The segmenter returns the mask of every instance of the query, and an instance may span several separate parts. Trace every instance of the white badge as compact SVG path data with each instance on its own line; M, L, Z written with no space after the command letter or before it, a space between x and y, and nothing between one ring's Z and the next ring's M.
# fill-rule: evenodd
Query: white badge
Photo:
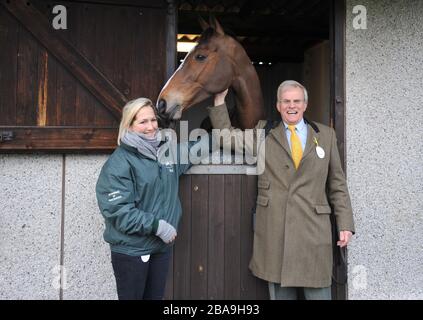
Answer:
M321 159L323 159L325 157L325 153L324 149L319 146L316 146L316 150L317 156Z
M141 256L141 260L145 263L149 261L150 257L149 253L148 255L143 255Z

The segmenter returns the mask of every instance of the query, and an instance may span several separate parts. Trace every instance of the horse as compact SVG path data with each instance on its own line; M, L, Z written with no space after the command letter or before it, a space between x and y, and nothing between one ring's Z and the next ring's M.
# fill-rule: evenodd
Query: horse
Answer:
M258 75L250 59L241 44L234 38L226 34L217 20L212 16L209 23L200 18L200 24L203 30L197 45L188 53L179 67L173 74L162 89L158 97L156 107L160 117L172 121L179 120L185 110L209 97L225 90L231 86L236 96L237 126L242 129L253 128L260 119L264 119L264 110L262 93Z

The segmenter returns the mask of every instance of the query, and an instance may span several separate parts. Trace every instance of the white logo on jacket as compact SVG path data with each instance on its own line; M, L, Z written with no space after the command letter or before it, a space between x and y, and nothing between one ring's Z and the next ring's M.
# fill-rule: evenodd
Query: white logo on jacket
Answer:
M108 200L109 202L117 200L123 197L120 195L120 191L118 190L113 192L112 192L108 194L109 199Z

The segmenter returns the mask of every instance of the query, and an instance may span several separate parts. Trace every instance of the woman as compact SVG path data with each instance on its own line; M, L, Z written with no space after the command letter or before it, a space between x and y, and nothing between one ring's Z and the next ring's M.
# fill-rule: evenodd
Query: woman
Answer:
M189 169L190 164L162 164L157 158L160 141L156 111L151 101L145 98L139 98L128 103L124 108L118 136L118 147L103 166L96 187L96 195L101 212L105 219L104 240L110 244L112 264L116 281L119 300L148 299L163 299L172 245L177 235L176 231L181 215L181 207L178 195L178 188L179 176Z

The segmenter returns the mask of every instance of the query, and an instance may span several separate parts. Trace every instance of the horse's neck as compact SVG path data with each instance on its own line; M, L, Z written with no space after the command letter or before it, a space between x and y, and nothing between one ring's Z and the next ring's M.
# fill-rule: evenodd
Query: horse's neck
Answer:
M253 128L260 119L264 119L264 110L262 93L259 78L253 66L250 64L243 68L240 68L238 76L233 80L232 86L236 93L237 108L240 124L244 128Z

